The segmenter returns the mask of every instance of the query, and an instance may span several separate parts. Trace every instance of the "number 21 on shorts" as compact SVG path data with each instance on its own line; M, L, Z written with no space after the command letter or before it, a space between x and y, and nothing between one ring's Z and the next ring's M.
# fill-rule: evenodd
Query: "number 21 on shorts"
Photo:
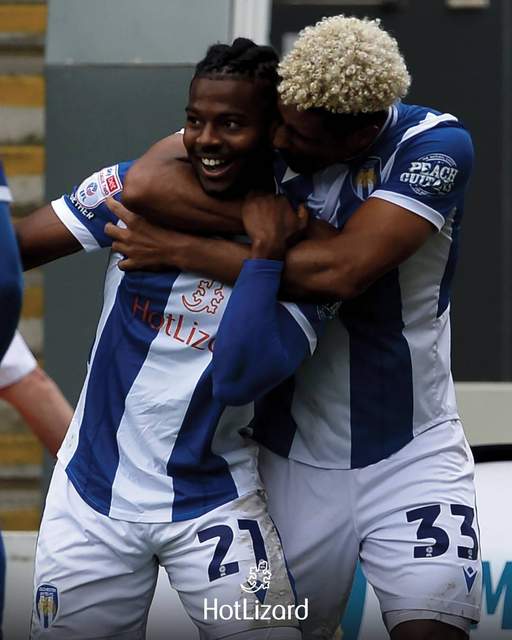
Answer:
M200 543L203 543L214 538L218 538L218 542L216 546L214 554L208 568L208 573L210 582L226 576L234 574L239 572L239 563L235 561L222 564L233 542L235 534L232 528L228 525L217 525L199 531L197 535ZM255 564L259 565L260 561L268 562L268 560L263 538L258 522L254 520L244 519L237 520L239 531L248 531L250 536L255 558Z

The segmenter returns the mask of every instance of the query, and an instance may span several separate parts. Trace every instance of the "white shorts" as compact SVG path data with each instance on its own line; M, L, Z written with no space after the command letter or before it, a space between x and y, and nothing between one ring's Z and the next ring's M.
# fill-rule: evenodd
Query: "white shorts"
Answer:
M426 431L387 459L361 469L322 469L282 458L266 450L260 453L260 472L268 493L268 509L280 532L289 565L295 579L298 599L309 598L309 616L303 627L304 638L331 638L340 620L348 598L358 559L368 580L376 592L388 631L404 619L416 619L417 615L407 616L406 611L433 612L420 616L445 620L467 629L470 621L479 619L481 594L482 572L479 550L479 534L475 508L474 461L459 421L450 421Z
M62 465L57 462L48 494L37 545L31 637L73 640L102 638L132 640L145 638L146 621L155 586L159 564L165 567L171 584L177 591L186 611L199 629L202 638L218 638L242 632L250 633L278 627L282 629L285 637L300 637L296 618L253 620L260 605L282 605L287 611L294 612L295 599L277 532L267 513L263 492L250 493L193 520L171 523L136 523L112 519L95 511L82 500L69 480ZM216 613L223 604L240 612L227 621ZM230 609L224 609L224 618L229 617Z
M37 367L37 362L24 341L20 333L17 331L11 343L0 364L0 388L6 387L19 381Z

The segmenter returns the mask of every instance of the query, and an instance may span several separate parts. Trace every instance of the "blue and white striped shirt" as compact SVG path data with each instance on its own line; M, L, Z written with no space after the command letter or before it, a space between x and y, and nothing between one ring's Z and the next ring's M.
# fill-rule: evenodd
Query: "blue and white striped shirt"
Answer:
M470 136L454 116L411 105L397 104L391 108L383 130L364 158L329 167L311 176L299 176L283 165L277 170L281 189L294 203L305 201L315 216L341 228L367 198L382 198L430 221L437 230L415 254L375 282L361 295L340 305L339 320L329 323L314 356L302 365L295 375L257 405L256 435L258 440L277 453L313 465L325 468L352 468L370 465L391 455L420 433L445 421L458 417L450 366L450 293L457 254L464 193L472 167L473 151Z
M265 260L247 261L234 289L197 274L174 271L159 274L143 272L123 273L116 265L121 256L113 252L106 274L103 306L82 392L68 433L58 455L78 493L94 509L113 518L149 522L178 521L196 517L259 487L255 444L245 436L255 410L253 401L289 375L316 346L316 332L321 323L315 306L276 303L282 264ZM108 196L119 198L125 175L131 163L124 163L96 172L70 193L51 203L56 214L87 251L112 244L103 229L107 221L121 224L103 203ZM260 317L271 318L270 324L258 321Z

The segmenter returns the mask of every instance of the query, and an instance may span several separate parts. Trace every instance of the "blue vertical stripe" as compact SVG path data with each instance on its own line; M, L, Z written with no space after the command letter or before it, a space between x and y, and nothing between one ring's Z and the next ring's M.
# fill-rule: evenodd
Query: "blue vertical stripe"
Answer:
M451 296L451 288L458 257L459 249L460 225L462 214L462 209L458 208L453 221L452 234L452 242L444 273L440 285L437 315L438 319L442 315L449 305Z
M411 357L408 344L402 333L404 326L401 313L401 297L398 268L378 280L365 293L353 300L348 301L341 306L341 317L349 333L350 345L350 400L351 422L351 467L361 467L378 462L403 446L413 438L413 386Z
M116 435L125 410L126 398L146 358L152 342L158 334L156 319L165 311L167 301L179 271L162 274L142 273L127 274L120 283L112 309L100 338L91 368L78 444L77 449L66 470L76 489L86 502L102 513L108 515L112 496L112 486L119 462L119 454Z
M193 394L167 465L167 474L173 478L174 497L172 513L172 521L180 521L199 516L238 497L236 486L229 470L229 466L223 457L213 453L211 446L214 434L226 405L213 398L211 373L212 365L211 362L201 376Z
M269 392L260 400L255 403L255 416L250 426L253 430L253 439L265 446L275 453L284 457L288 457L297 428L291 409L295 390L295 378L292 376Z
M6 564L6 560L5 549L1 532L0 535L0 640L2 636L2 628L3 616L5 597L5 586Z

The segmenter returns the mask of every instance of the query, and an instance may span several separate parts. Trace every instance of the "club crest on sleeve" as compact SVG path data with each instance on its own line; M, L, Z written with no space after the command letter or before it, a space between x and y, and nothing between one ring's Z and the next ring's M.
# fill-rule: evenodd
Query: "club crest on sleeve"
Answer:
M103 169L93 174L84 180L76 190L76 198L79 204L87 209L93 209L106 200L106 198L111 197L118 193L122 190L122 184L118 172L118 166L114 165Z
M442 196L451 192L453 188L458 171L457 165L454 159L447 155L439 153L432 153L421 157L410 163L409 168L400 175L400 181L409 185L412 191L418 195Z
M36 594L36 600L35 604L37 613L41 626L46 629L52 625L56 618L58 611L59 604L58 589L54 586L50 584L43 584L38 587Z

